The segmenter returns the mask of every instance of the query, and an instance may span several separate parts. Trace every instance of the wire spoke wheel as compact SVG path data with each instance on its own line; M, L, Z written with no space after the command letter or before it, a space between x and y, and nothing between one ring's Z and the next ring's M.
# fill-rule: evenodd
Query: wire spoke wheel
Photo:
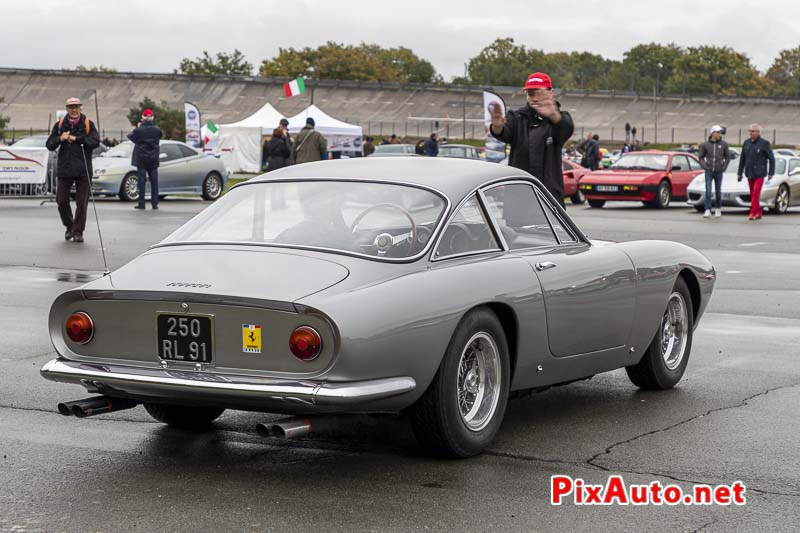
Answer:
M470 338L463 351L459 362L457 380L458 407L463 421L470 431L481 431L493 417L500 396L501 368L497 345L490 335L484 332L478 332Z
M123 186L123 193L126 198L132 201L138 200L140 193L138 185L138 177L134 175L129 175L124 179Z
M670 297L661 325L661 353L666 367L670 370L675 370L681 364L685 351L687 340L688 319L685 300L681 294L677 292L673 292Z

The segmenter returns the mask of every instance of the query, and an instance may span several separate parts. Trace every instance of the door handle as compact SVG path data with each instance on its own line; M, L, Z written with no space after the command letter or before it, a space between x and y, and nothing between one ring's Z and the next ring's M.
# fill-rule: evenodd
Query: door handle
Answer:
M538 263L535 264L535 269L538 271L542 271L553 268L557 266L555 263L548 261L544 262Z

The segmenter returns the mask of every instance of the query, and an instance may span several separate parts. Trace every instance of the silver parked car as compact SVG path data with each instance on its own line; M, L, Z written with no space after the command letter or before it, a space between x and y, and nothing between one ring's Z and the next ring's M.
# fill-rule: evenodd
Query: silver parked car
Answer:
M475 159L477 160L481 159L479 149L471 145L455 144L444 144L439 146L439 150L438 157L460 158L465 159Z
M771 181L764 180L760 201L762 207L767 208L770 213L783 214L792 206L800 205L800 157L795 157L780 155L776 153L775 158L776 165L775 174ZM751 204L750 190L746 178L739 182L737 176L739 161L738 157L732 160L723 176L722 188L722 206L749 208ZM701 174L694 179L687 188L688 199L686 203L701 212L705 210L705 175ZM712 194L716 193L712 186Z
M217 200L221 195L230 174L220 159L211 155L202 153L179 141L164 140L160 142L159 187L159 196L163 197L170 194L198 194L207 200ZM119 196L121 200L136 201L139 197L137 169L130 163L134 143L126 141L108 150L93 160L93 174L92 186L94 194L114 196ZM149 197L149 181L145 195Z
M415 149L415 145L411 144L382 144L375 147L375 151L367 157L376 157L411 156L416 155Z
M510 392L542 389L624 367L636 387L667 390L681 380L691 352L692 336L711 296L716 272L706 257L685 245L661 240L618 243L590 241L536 179L519 169L473 161L439 158L365 158L294 165L235 186L226 196L121 269L58 297L50 310L49 331L58 356L40 369L44 379L80 385L99 396L58 405L61 414L81 417L133 407L140 403L157 420L179 427L205 427L227 408L302 415L298 418L257 426L261 435L295 436L345 419L344 414L409 412L417 438L433 454L455 457L475 455L489 445L501 424Z

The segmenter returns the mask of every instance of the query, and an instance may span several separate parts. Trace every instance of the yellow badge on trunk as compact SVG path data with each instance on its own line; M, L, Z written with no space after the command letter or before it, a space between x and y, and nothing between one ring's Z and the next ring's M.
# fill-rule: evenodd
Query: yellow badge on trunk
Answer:
M242 341L243 343L242 348L245 353L262 353L262 348L261 325L253 324L242 324Z

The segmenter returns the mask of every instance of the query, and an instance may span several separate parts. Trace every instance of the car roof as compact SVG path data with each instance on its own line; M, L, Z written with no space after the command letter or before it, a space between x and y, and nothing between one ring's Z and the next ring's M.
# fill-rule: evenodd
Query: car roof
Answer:
M483 184L509 178L535 179L530 174L510 166L468 159L446 158L359 158L323 161L289 166L251 179L248 183L259 182L267 182L279 179L293 180L312 179L348 179L401 182L435 189L447 195L453 202L457 202L466 195Z
M440 151L441 149L445 149L449 147L469 147L478 148L471 145L463 144L453 144L447 143L449 144L440 145L439 147Z

